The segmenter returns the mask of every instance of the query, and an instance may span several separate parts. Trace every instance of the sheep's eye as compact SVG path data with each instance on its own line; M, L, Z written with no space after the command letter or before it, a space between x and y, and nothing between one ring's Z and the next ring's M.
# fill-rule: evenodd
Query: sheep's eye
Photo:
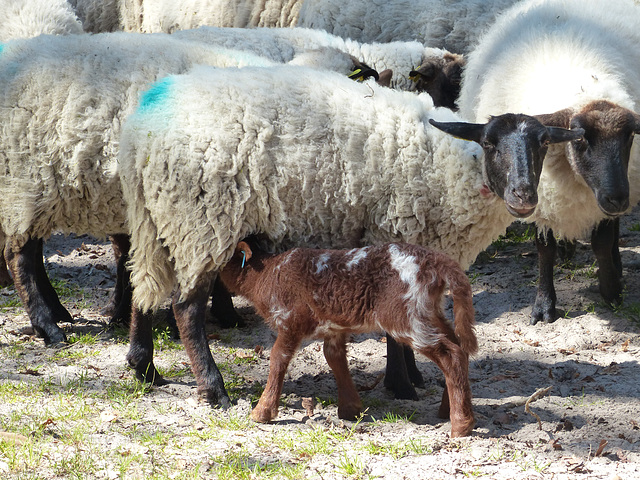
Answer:
M550 144L550 140L548 139L544 139L546 140L543 140L541 145L543 148L547 148Z
M485 140L481 144L482 148L486 150L493 150L495 149L495 145Z

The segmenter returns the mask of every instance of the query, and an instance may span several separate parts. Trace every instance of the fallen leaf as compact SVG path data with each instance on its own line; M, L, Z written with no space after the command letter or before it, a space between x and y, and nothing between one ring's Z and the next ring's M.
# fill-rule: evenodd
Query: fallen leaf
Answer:
M608 441L603 439L604 440L601 440L598 448L594 456L597 457L601 456L603 453L604 449L608 443Z
M20 434L9 432L0 432L0 441L7 442L12 442L16 444L20 445L24 444L28 442L28 438L25 436Z
M264 351L264 347L261 345L256 345L254 348L254 352L258 355L260 356L263 352Z
M576 353L576 351L574 348L566 349L560 348L562 349L558 349L558 352L563 354L566 355L571 355Z
M313 397L303 397L302 400L302 407L305 409L306 415L310 417L314 415L314 409L315 403L313 399Z
M628 351L630 343L630 339L627 339L621 346L621 351L626 352Z
M104 423L110 423L115 421L118 417L117 413L116 413L112 411L105 411L107 410L100 412L100 420Z
M524 340L523 342L528 345L530 346L537 347L540 345L538 341Z
M250 351L245 351L241 350L236 352L236 357L242 359L253 359L254 357L254 352Z
M220 340L220 335L218 334L208 334L207 337L208 340Z
M24 370L17 372L20 374L36 376L42 376L43 374L36 370L28 368L25 368Z

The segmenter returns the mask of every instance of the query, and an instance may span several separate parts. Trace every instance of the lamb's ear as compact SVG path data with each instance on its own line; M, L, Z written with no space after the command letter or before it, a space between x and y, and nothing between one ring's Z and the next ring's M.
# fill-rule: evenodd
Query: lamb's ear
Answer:
M561 143L570 141L578 139L584 136L585 130L581 128L571 129L567 129L559 127L547 127L547 130L550 136L550 143Z
M429 123L435 127L453 136L464 140L473 141L479 144L486 124L481 124L462 122L438 122L432 119L429 119Z
M573 110L568 108L549 114L533 115L541 123L546 126L569 128L572 115L573 115Z
M236 248L236 252L243 253L244 255L244 259L243 263L251 258L252 254L251 248L249 246L246 242L242 241L240 242L239 242Z

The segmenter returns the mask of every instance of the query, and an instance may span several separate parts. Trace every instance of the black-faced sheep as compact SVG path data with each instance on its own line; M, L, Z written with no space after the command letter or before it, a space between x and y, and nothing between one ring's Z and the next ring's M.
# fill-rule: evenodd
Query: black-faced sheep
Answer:
M492 118L487 124L461 124L448 109L434 110L430 97L359 84L329 72L300 73L288 67L234 70L199 67L187 75L166 77L146 93L139 108L128 120L121 136L120 171L132 236L131 262L134 305L128 360L142 379L160 381L153 364L150 320L142 313L160 305L177 287L173 311L196 377L200 394L211 402L227 402L228 397L204 335L204 314L211 285L241 239L255 233L280 246L314 246L340 248L396 241L426 245L449 254L466 268L489 243L502 234L515 216L529 216L537 203L537 179L548 144L576 139L582 132L543 127L536 119L518 114ZM428 124L436 117L454 122L437 124L455 135L483 145L457 140Z

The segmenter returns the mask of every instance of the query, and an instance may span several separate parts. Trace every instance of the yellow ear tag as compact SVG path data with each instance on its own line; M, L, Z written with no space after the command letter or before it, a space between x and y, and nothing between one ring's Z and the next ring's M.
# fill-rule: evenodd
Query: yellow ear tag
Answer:
M348 79L349 78L356 81L362 81L363 79L361 75L360 74L362 73L362 69L356 69L348 75Z

